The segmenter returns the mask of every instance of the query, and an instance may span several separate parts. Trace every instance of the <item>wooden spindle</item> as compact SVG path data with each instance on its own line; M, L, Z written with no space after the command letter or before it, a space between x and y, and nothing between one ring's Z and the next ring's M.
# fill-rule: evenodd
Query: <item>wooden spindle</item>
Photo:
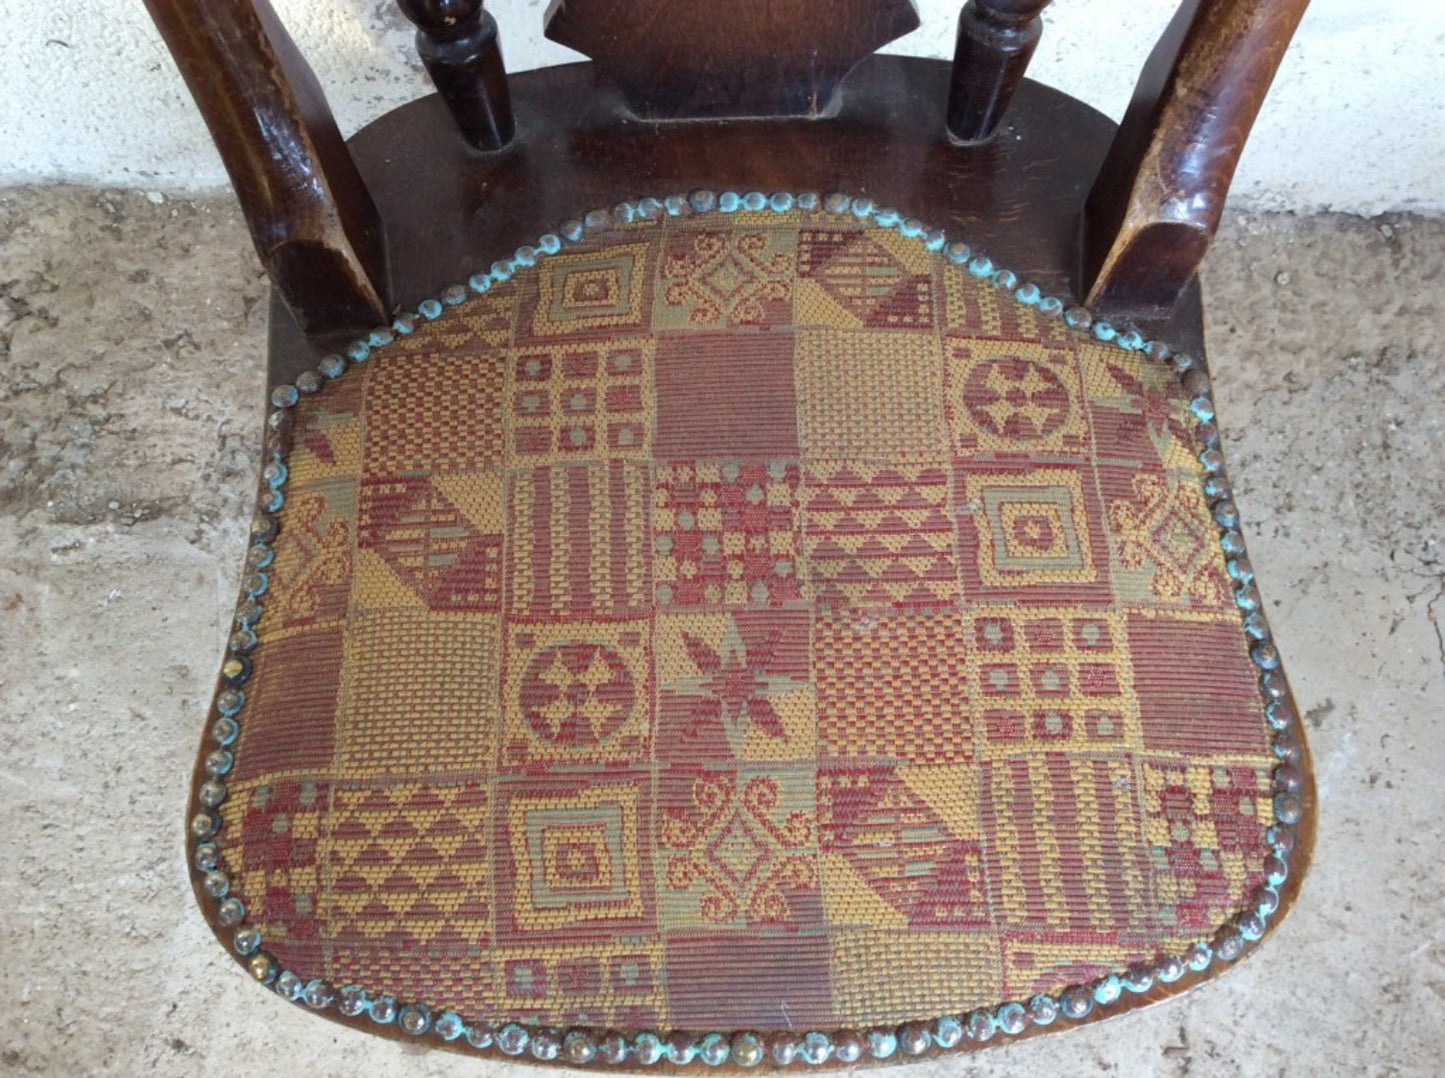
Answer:
M951 137L960 142L978 142L991 136L1006 111L1041 36L1042 22L1040 14L1051 0L969 0L961 11L946 123Z
M240 202L260 258L301 329L314 336L367 329L386 321L382 224L377 209L345 145L317 81L266 0L144 0L176 62L216 143Z
M514 132L514 121L495 19L483 7L483 0L398 0L403 13L419 28L416 37L418 52L432 80L466 142L481 150L497 150L509 144Z
M1088 198L1084 217L1083 264L1087 303L1111 315L1148 319L1166 314L1195 275L1219 223L1226 196L1247 137L1308 0L1185 0L1145 65L1132 100Z

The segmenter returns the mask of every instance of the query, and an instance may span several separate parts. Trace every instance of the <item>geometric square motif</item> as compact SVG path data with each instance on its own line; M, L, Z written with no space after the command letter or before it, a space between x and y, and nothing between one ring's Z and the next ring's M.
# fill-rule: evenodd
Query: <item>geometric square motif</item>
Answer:
M725 461L658 464L653 507L656 598L659 607L779 607L799 600L802 591L798 580L799 534L799 467L794 461Z
M598 457L648 458L653 424L652 345L651 341L618 339L605 342L553 344L513 350L509 362L507 403L508 445L517 463L533 459L539 462Z
M808 682L810 616L806 610L659 614L656 633L658 708L656 758L660 761L684 763L742 760L753 761L811 759L815 753L815 698Z
M968 708L967 664L968 652L961 617L955 608L946 608L921 612L816 613L814 624L814 676L820 714L827 718L818 725L821 758L854 756L920 763L950 763L969 760L973 755L973 731Z
M489 801L486 785L478 781L456 784L411 782L395 784L348 783L336 785L325 825L329 901L323 911L333 942L390 941L403 937L419 944L487 945L490 941L491 916L489 859L484 838Z
M989 536L994 554L992 564L1000 573L1036 570L1080 570L1085 567L1079 532L1074 526L1072 507L1075 502L1067 486L1031 487L1027 491L1014 488L985 488L982 496L984 511L990 525Z
M966 338L947 339L945 408L956 454L981 452L1080 453L1087 447L1089 432L1073 350L1053 349L1037 344L980 342Z
M655 303L653 328L657 330L761 329L790 321L796 233L792 228L743 230L731 228L717 231L681 229L664 242L659 265L659 295Z
M942 407L942 375L938 347L933 334L893 329L828 330L799 329L796 355L799 431L803 454L809 458L897 462L939 460L947 450Z
M1136 583L1130 599L1161 604L1197 605L1216 608L1229 600L1230 583L1219 558L1215 524L1197 484L1191 480L1145 472L1133 476L1128 499L1109 500L1109 523L1117 539L1118 556L1115 577L1122 591L1127 583Z
M1264 769L1217 763L1149 759L1144 762L1143 775L1147 842L1154 871L1160 919L1174 923L1181 937L1209 929L1228 916L1240 893L1249 893L1262 882L1262 865L1266 850L1264 832L1271 819L1269 777Z
M1179 613L1152 616L1131 611L1126 622L1131 659L1131 673L1137 695L1144 747L1154 753L1184 753L1200 757L1267 751L1268 728L1261 711L1256 678L1239 625L1238 614L1231 611L1212 615ZM1181 657L1204 655L1218 657L1208 670L1181 661ZM1200 696L1207 696L1208 706L1201 709Z
M537 272L537 301L530 323L524 326L534 336L543 338L598 330L609 334L643 328L643 309L646 290L649 243L609 245L599 250L569 252L551 257L540 263Z
M552 624L509 623L502 696L503 726L498 766L524 768L546 761L594 765L609 761L646 761L651 733L652 696L650 622L636 621Z
M963 511L960 515L960 541L966 567L965 582L975 576L981 588L1017 594L1027 588L1048 595L1056 605L1063 596L1084 596L1072 586L1091 585L1101 579L1095 551L1098 522L1089 511L1093 492L1087 474L1075 468L1034 467L987 471L981 462L958 476Z
M982 930L992 922L982 845L979 840L975 772L968 766L896 766L858 758L843 762L821 761L817 775L818 839L829 925L927 929Z
M969 681L978 687L976 713L980 718L989 755L1012 755L1028 749L1050 752L1136 749L1142 748L1138 704L1133 694L1123 616L1108 610L1081 616L1077 609L1025 609L1002 605L970 607L969 637L974 646L970 654Z
M363 479L358 495L357 548L372 551L432 610L487 612L500 610L502 599L502 536L497 532L483 532L449 493L484 507L478 514L484 527L500 529L500 479L492 475L457 477L394 476Z
M494 753L499 666L499 615L435 613L420 608L358 611L351 622L345 650L336 731L338 775L349 779L387 775L404 776L435 771L440 758L452 774L486 774Z
M677 767L661 775L658 802L663 806L658 839L659 898L670 926L738 925L794 926L821 923L817 872L813 774L810 766L797 771L756 772Z
M1126 755L1089 757L1050 751L1036 756L986 759L981 766L981 813L986 827L987 869L993 913L1010 935L1049 933L1119 933L1134 930L1149 899L1151 877L1143 849L1139 802L1132 758Z
M371 371L366 397L364 458L366 475L393 476L417 471L433 474L476 472L496 468L503 459L500 400L503 383L504 360L499 354L395 356Z
M883 232L862 233L849 229L808 229L798 232L798 261L794 311L795 325L805 326L933 329L935 315L934 260L926 250L897 233Z
M498 855L509 869L500 873L501 903L498 930L502 937L553 933L568 929L632 930L638 928L651 902L644 894L639 807L643 787L632 781L584 781L577 783L503 785L505 803L498 820Z
M788 458L798 455L798 407L793 334L781 330L765 333L676 333L657 336L655 375L657 410L654 455L661 461L679 461Z
M622 886L622 811L616 804L600 806L591 818L577 821L566 809L536 809L528 814L527 837L533 870L531 900L535 908L562 908L579 901L593 902L624 901L626 896Z
M535 616L616 616L641 611L649 604L648 505L651 494L651 470L644 464L614 460L591 463L576 462L513 471L508 477L506 590L511 613Z

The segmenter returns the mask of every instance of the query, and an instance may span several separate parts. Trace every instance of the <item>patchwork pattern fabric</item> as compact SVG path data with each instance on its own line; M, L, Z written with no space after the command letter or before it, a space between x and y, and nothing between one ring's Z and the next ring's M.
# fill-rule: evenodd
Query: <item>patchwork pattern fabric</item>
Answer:
M831 1029L923 1019L1050 992L1185 948L1243 909L1264 880L1274 763L1257 681L1206 501L1190 399L1167 368L1065 328L902 236L853 219L788 211L648 221L573 245L376 354L296 407L295 449L221 828L224 865L268 949L285 969L483 1020L640 1029Z

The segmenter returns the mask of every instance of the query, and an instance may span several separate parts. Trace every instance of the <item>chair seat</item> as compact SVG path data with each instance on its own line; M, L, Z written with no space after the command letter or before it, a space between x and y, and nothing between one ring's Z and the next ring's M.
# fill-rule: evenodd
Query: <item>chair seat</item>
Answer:
M259 979L315 1007L433 1040L580 1061L863 1059L978 1043L1196 981L1260 936L1279 902L1303 781L1286 697L1222 472L1206 376L1192 361L1064 305L915 223L859 200L724 195L639 203L563 228L275 394L290 453L270 464L193 824L210 914Z

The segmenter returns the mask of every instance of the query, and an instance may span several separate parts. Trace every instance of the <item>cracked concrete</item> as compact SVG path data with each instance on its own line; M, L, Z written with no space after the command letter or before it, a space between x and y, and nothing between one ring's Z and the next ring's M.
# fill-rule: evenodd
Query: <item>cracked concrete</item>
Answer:
M256 988L210 938L190 897L180 835L187 779L239 571L261 416L265 287L232 204L73 188L0 190L0 792L0 996L9 1004L0 1035L0 1072L22 1074L135 1073L498 1074L507 1067L399 1046L318 1021ZM1205 272L1220 412L1254 561L1315 751L1322 804L1316 861L1297 908L1269 944L1235 972L1183 999L1075 1033L913 1069L925 1074L1084 1073L1200 1075L1437 1073L1445 1041L1445 870L1440 857L1438 777L1445 769L1445 626L1445 406L1445 221L1235 215L1227 221Z

